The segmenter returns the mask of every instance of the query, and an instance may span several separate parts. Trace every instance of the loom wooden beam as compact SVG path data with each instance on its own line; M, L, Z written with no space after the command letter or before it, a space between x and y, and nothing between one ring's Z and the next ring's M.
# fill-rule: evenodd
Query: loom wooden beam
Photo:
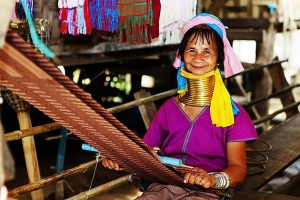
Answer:
M60 173L55 174L52 176L47 177L30 183L13 189L8 192L8 196L11 197L16 197L22 194L23 194L40 189L52 183L62 179L62 178L66 178L74 175L79 173L83 173L95 166L97 162L96 160L81 164L79 166L72 168L68 170L63 171ZM101 159L98 160L101 161Z
M126 110L130 108L142 105L146 103L148 103L164 98L171 96L176 94L177 90L178 89L173 89L171 90L157 94L149 96L146 96L142 98L138 99L135 100L127 103L125 103L119 106L112 107L107 109L107 111L113 114L119 112Z
M109 182L96 187L90 190L86 191L65 200L85 200L89 198L91 198L108 191L121 186L130 181L132 181L134 174L131 174L124 176Z
M5 134L6 141L11 141L20 139L25 137L30 136L36 135L51 131L56 130L62 128L62 127L59 123L55 122L51 123L50 123L34 127L21 130L18 130L11 132Z

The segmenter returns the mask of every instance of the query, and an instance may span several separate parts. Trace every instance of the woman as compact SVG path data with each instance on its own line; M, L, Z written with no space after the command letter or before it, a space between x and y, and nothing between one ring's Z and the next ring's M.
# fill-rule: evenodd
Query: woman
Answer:
M243 69L237 57L234 53L226 37L225 27L216 17L202 12L186 24L183 30L183 37L176 56L174 67L179 68L177 76L178 82L178 96L168 99L159 109L143 139L145 143L151 147L159 148L162 155L179 159L185 164L193 167L192 171L184 174L183 182L197 185L207 188L213 188L222 190L233 187L244 180L247 171L246 156L246 142L257 138L256 130L250 118L244 109L232 100L223 83L220 72L224 70L225 78L239 72ZM178 191L178 188L152 183L139 199L165 199L166 195L174 195L169 199L181 198L185 195L190 197L190 191L182 189L182 197L177 192L175 196L173 191ZM194 195L197 199L214 199L219 197L197 191ZM102 163L106 167L120 169L118 164L104 158Z

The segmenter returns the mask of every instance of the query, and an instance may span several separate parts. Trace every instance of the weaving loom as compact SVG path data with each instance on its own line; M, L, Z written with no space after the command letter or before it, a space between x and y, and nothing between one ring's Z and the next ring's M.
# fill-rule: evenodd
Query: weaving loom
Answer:
M146 180L188 187L192 189L200 189L193 185L185 184L180 176L153 157L145 143L121 123L117 119L66 76L62 74L60 70L40 53L10 29L7 33L6 42L4 46L0 51L0 83L51 118L72 132L82 140L87 143L100 150L101 154L117 162L128 171L134 173L139 177Z

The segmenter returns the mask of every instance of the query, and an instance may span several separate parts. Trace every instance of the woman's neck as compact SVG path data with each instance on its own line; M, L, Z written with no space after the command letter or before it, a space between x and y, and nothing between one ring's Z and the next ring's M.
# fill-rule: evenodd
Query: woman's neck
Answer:
M179 101L185 105L200 106L206 106L210 105L213 93L215 80L214 79L214 75L208 76L209 77L195 78L190 78L185 76L189 73L185 71L182 75L187 78L187 90L183 93L179 95Z

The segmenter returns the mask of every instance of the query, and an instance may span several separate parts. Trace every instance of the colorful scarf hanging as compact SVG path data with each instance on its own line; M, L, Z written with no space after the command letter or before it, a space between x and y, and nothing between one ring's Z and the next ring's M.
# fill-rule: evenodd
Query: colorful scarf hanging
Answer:
M147 44L151 42L149 31L148 27L152 25L152 19L153 15L152 8L152 0L118 0L119 22L119 30L118 35L117 42L135 45L143 44Z
M99 31L98 33L101 38L120 44L123 43L130 45L134 45L149 44L151 41L151 39L149 31L149 27L152 26L153 11L152 8L152 0L117 0L118 10L118 32L114 33L105 31Z
M61 33L64 34L70 34L74 35L85 34L90 34L92 30L90 24L90 15L89 11L88 0L59 0L58 2L58 6L60 9L59 19L61 20Z
M93 29L111 32L117 32L118 30L118 13L117 0L89 0L89 9L91 22L91 26Z

